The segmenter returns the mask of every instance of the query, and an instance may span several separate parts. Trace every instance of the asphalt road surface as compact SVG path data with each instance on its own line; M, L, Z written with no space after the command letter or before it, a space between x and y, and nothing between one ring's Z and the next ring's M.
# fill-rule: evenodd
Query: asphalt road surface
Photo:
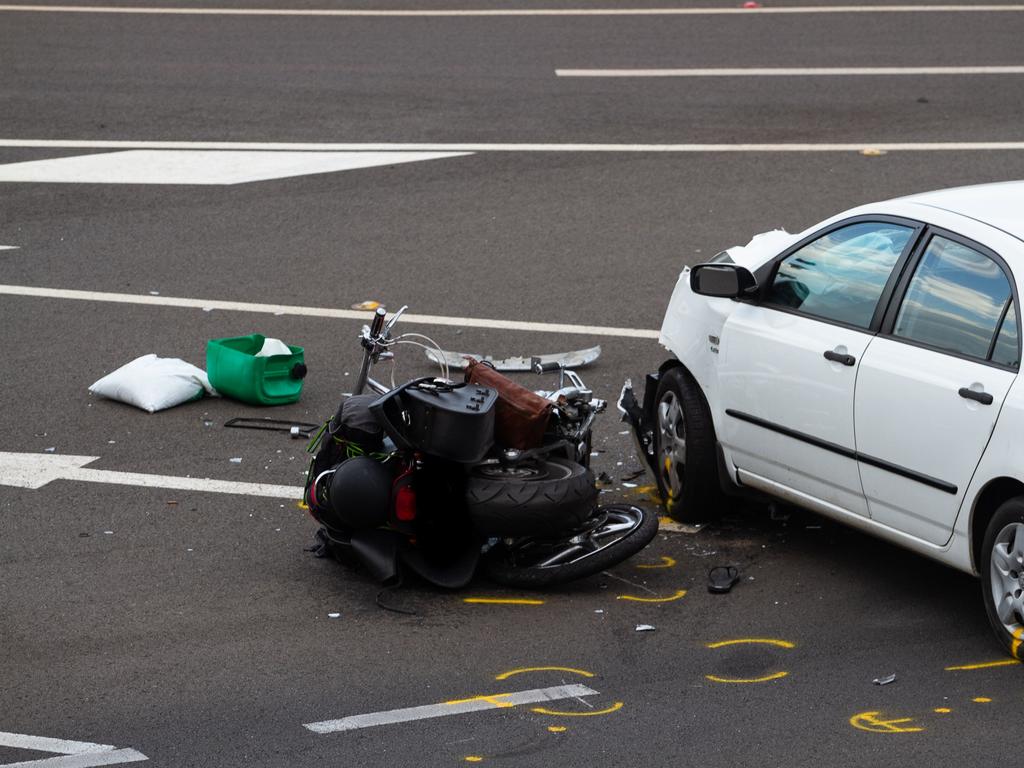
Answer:
M204 365L207 339L258 332L304 346L310 371L301 401L268 414L315 423L329 415L359 366L358 318L331 313L370 299L442 319L407 325L451 349L500 355L542 353L602 344L602 358L584 374L599 397L615 398L624 378L653 370L666 356L654 337L679 270L776 226L797 231L843 207L927 189L1024 177L1022 73L1020 46L1023 9L899 10L873 3L829 14L800 2L788 13L670 3L581 3L519 4L494 2L233 2L216 6L236 13L169 13L165 2L137 5L154 13L111 13L101 5L0 11L0 368L0 452L31 454L34 462L16 488L7 469L0 480L0 765L87 766L146 760L154 766L443 766L474 762L516 766L975 765L1006 762L1019 752L1020 673L990 637L976 580L808 514L752 506L726 510L721 523L693 532L665 528L648 549L607 573L548 593L518 593L481 580L456 593L412 583L385 594L363 573L303 551L316 526L291 499L61 479L41 461L95 456L87 469L300 486L308 456L288 435L224 429L227 419L269 412L225 399L206 399L153 415L88 395L88 384L145 352ZM652 503L630 442L612 413L597 422L595 470L613 477L603 498ZM320 734L305 724L429 705L417 720ZM708 567L736 564L743 580L726 596L705 591ZM397 378L431 371L417 349L399 356ZM509 706L507 694L541 689L558 700ZM451 702L479 697L481 711L450 715ZM606 70L674 70L673 76L610 76Z

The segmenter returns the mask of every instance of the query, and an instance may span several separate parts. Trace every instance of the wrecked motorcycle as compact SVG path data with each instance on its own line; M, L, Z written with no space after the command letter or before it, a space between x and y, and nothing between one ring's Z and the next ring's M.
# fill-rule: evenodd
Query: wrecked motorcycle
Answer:
M658 524L655 512L629 504L600 505L590 464L592 424L607 402L596 399L577 374L553 363L538 361L537 373L558 370L560 379L557 390L530 392L486 365L470 361L464 382L452 382L442 354L433 357L442 369L440 378L419 378L398 386L386 386L369 376L374 365L393 360L397 347L406 343L441 352L432 339L416 333L391 334L405 306L389 319L381 308L359 336L364 358L352 392L309 445L313 457L307 478L305 500L318 524L321 547L343 560L352 555L385 585L398 584L407 569L436 585L452 588L465 586L479 569L503 585L530 588L559 584L601 572L640 551L656 535Z

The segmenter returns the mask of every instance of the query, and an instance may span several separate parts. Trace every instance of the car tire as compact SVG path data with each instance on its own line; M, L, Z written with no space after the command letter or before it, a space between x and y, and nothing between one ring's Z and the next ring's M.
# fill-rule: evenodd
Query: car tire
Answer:
M981 579L983 601L989 621L1002 646L1014 657L1019 658L1023 655L1021 649L1024 638L1024 497L1016 497L1005 502L998 508L987 526L982 545L979 574Z
M654 443L658 489L668 514L675 520L686 523L706 522L717 517L723 502L723 495L719 484L714 427L710 412L698 384L683 367L675 367L662 374L656 393L654 420Z

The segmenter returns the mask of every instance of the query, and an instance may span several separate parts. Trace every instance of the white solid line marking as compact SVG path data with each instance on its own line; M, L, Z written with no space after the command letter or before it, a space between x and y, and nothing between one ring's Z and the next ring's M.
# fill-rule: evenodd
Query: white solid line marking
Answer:
M584 685L574 684L554 687L478 697L450 702L350 716L340 719L304 724L306 728L320 734L447 716L494 709L500 709L519 705L596 695L598 692Z
M373 313L365 311L286 305L265 304L215 300L85 291L24 286L0 285L0 295L10 295L117 303L248 312L369 321ZM553 323L411 314L403 314L400 323L518 331L616 337L657 339L660 333L655 330Z
M875 13L963 13L1018 12L1024 11L1024 5L962 5L816 6L776 7L752 9L734 8L636 8L498 9L455 9L421 10L226 8L44 5L7 5L0 5L0 11L60 13L197 15L231 16L375 17L456 17L587 16L692 16Z
M1024 149L1024 141L916 142L800 143L752 144L632 144L598 143L315 143L206 141L202 142L164 141L0 139L0 147L55 149L75 148L88 149L183 149L291 151L377 151L500 152L632 153L700 153L733 152L776 153L801 152L859 152L867 148L883 149L890 152L903 151L991 151Z
M94 469L85 467L99 457L87 456L0 452L0 485L32 489L38 489L55 480L64 480L154 488L290 499L302 499L303 487L148 474ZM40 746L25 748L64 752L73 752L82 750L65 750ZM75 742L62 742L69 745Z
M866 67L812 68L700 68L678 69L555 69L556 76L570 78L592 77L597 78L645 77L726 77L813 76L818 77L851 76L965 75L1024 74L1024 66L979 66L957 67L926 66L922 67Z
M0 250L5 250L18 249L18 246L14 246L0 245Z

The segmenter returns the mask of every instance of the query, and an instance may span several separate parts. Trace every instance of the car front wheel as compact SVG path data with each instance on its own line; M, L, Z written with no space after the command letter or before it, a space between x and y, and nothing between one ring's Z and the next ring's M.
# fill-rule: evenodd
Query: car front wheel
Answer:
M717 516L722 499L718 478L715 451L716 442L711 416L697 383L684 368L676 367L662 374L656 396L654 440L657 460L657 479L659 491L670 516L682 522L693 523L707 521Z
M987 527L983 543L980 571L984 604L990 622L1003 647L1012 655L1019 658L1024 637L1024 496L1008 500L999 507Z

